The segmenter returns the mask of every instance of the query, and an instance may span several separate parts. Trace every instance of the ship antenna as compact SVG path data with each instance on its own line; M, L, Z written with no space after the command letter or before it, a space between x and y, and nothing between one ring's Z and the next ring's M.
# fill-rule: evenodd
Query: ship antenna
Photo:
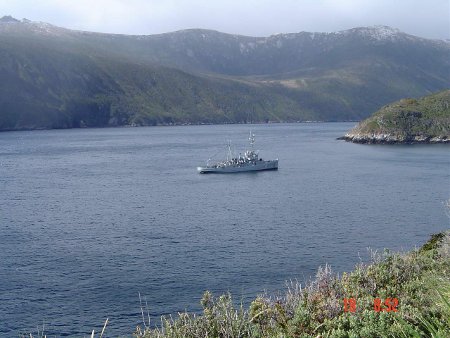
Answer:
M255 136L252 132L251 130L250 132L249 139L251 148L253 151L253 146L255 142Z

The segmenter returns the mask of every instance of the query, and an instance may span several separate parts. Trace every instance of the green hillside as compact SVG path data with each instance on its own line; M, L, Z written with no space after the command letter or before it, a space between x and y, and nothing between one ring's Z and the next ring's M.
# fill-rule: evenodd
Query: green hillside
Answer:
M450 90L446 90L435 94L416 99L404 99L385 106L368 118L360 123L348 133L344 137L346 140L359 143L450 143Z
M46 47L34 48L2 40L0 50L0 130L47 128L68 128L84 126L90 127L124 125L147 125L181 123L223 123L272 120L293 120L300 117L309 118L308 111L303 109L292 100L273 91L269 87L240 81L188 74L179 70L156 66L144 65L105 56L92 56Z
M282 34L261 38L240 36L205 30L188 30L158 35L134 36L73 31L48 24L4 17L0 19L0 130L172 124L197 123L233 123L283 121L335 121L358 120L366 117L379 106L406 96L415 97L450 87L450 46L447 42L421 39L387 27L358 28L336 33L310 33Z

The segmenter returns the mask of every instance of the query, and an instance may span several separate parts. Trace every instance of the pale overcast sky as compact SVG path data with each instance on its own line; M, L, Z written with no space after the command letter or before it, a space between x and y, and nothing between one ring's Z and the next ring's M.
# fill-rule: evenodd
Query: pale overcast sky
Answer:
M272 34L304 31L321 32L332 32L360 26L383 25L391 26L411 34L427 38L450 39L450 0L0 0L0 16L9 15L19 19L25 18L35 21L42 21L73 29L102 32L132 34L154 34L190 28L199 28L212 29L228 33L256 36L267 36Z

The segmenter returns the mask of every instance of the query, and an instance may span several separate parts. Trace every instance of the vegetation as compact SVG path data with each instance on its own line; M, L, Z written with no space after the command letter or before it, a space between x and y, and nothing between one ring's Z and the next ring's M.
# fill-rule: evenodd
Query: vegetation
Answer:
M347 134L344 138L351 141L369 143L401 143L406 142L410 143L429 142L450 142L450 90L445 90L438 93L417 99L403 99L394 103L385 106L370 117L362 122Z
M405 254L385 252L373 254L373 261L369 264L358 264L353 271L339 276L333 273L329 265L319 269L315 279L303 287L297 282L291 282L283 295L274 296L266 295L259 296L251 304L248 310L241 305L236 307L228 293L217 298L207 291L201 300L203 315L182 313L176 318L162 318L162 323L160 328L138 327L134 335L139 338L190 337L369 337L450 337L450 231L436 235L420 249ZM355 299L355 311L344 312L344 299ZM395 297L398 301L398 305L394 302ZM382 303L377 303L378 298Z
M0 23L0 130L93 127L131 125L155 125L203 123L235 123L281 121L332 121L359 120L381 105L406 96L417 96L449 87L448 43L422 39L391 30L390 38L382 40L372 39L380 32L363 28L335 34L315 33L282 34L265 38L239 36L204 30L190 30L151 36L131 36L73 31L48 24L20 21L5 16Z

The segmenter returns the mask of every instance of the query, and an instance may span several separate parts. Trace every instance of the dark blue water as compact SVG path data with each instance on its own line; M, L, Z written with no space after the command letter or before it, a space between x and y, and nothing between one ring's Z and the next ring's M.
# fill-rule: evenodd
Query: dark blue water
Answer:
M449 146L363 146L334 140L354 125L346 123L328 124L281 124L252 126L263 158L279 158L280 171L223 175L198 175L195 169L210 156L222 150L228 139L236 140L238 149L246 143L249 125L167 127L9 132L0 134L0 336L16 336L20 330L36 332L36 327L44 322L47 334L83 336L100 329L108 316L108 335L130 334L141 321L138 291L146 297L154 322L162 314L199 310L199 301L204 290L209 289L216 293L231 291L237 300L249 301L264 290L281 290L288 279L304 280L314 275L318 266L329 262L336 271L349 270L367 255L367 247L407 250L424 243L430 234L450 227L442 203L450 197L450 156Z

